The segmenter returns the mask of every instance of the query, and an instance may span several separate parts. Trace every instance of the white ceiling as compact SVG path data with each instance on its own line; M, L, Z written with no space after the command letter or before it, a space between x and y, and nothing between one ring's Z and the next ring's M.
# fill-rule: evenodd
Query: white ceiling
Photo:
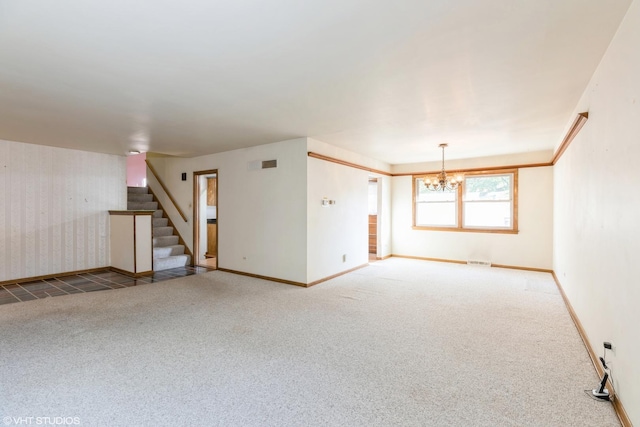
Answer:
M15 1L0 0L0 139L119 154L135 149L184 156L195 156L307 136L393 164L439 159L439 143L448 142L447 158L461 158L552 149L562 138L573 110L632 0L402 0L185 0L100 0Z

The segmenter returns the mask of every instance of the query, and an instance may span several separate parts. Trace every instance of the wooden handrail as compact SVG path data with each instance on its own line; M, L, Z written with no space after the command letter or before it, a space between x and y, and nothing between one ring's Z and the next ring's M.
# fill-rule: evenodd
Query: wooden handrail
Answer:
M156 179L173 204L176 209L184 221L187 222L187 218L183 211L182 211L173 197L159 176L157 172L147 158L145 160L146 164L149 169Z

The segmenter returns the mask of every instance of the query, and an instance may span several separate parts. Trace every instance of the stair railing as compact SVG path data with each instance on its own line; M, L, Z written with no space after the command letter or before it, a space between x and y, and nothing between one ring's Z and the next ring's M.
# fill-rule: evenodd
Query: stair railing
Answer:
M156 179L180 215L185 222L188 222L187 218L185 214L178 205L172 195L169 191L148 159L145 160L145 161L148 168Z

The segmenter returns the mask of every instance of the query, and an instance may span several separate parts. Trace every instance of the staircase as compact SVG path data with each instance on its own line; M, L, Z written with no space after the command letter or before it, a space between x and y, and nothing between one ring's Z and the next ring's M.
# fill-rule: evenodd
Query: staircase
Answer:
M150 194L147 187L128 187L127 204L127 210L154 210L152 223L153 229L153 271L155 272L180 267L184 267L190 264L191 256L185 253L185 246L179 243L179 236L174 233L174 228L169 225L169 219L164 215L164 211L158 208L158 202L154 200L153 194Z

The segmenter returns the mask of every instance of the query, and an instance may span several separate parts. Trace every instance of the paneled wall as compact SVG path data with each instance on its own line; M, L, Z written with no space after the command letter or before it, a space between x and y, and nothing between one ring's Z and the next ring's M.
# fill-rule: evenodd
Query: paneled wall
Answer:
M126 164L125 157L0 140L0 281L30 277L109 266L109 244L108 209L126 209Z

